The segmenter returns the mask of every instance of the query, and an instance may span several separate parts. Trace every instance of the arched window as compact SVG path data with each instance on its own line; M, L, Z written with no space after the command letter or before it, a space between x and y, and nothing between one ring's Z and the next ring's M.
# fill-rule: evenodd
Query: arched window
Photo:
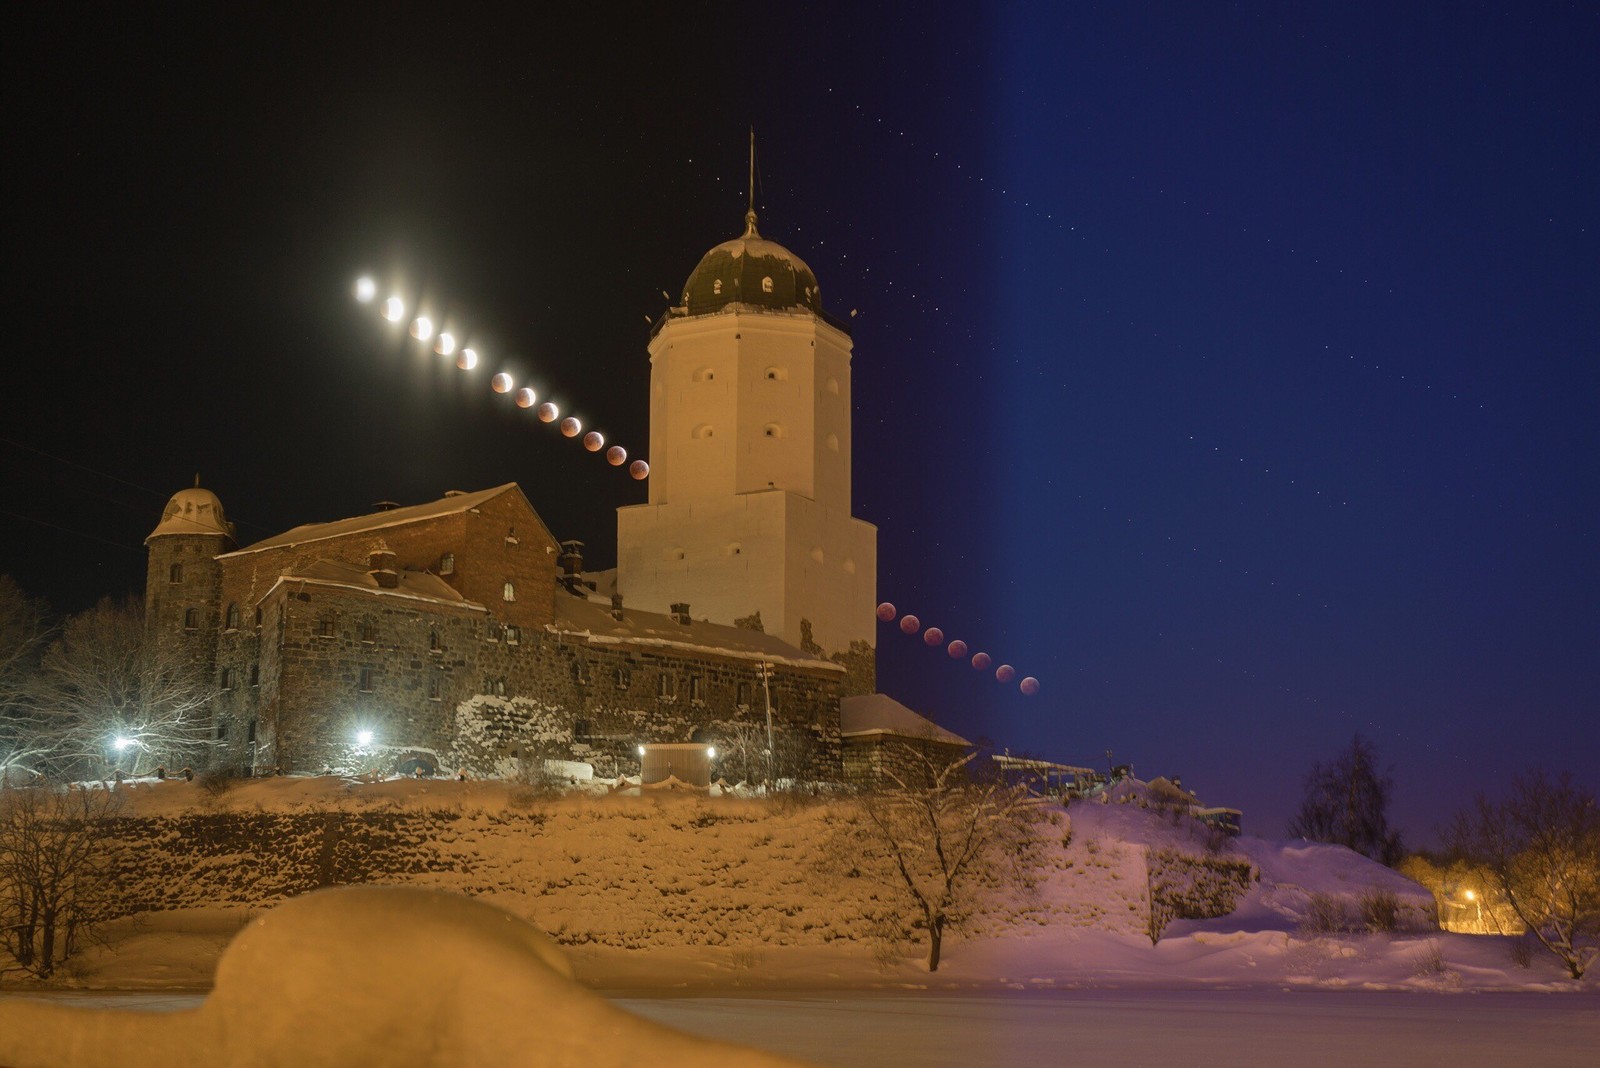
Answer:
M511 602L515 601L515 593L514 584L509 580L504 583L503 590L503 600L507 602Z
M177 584L181 583L183 575L183 566L181 562L171 564L169 568L169 583L173 584Z
M719 278L713 281L713 295L721 295L722 289L722 282Z
M199 627L199 611L195 608L188 608L184 614L184 628L187 630L197 630Z
M615 672L614 680L617 689L622 690L628 690L631 686L632 679L630 670L626 667L618 667Z
M769 294L774 292L774 286L773 279L769 276L762 278L762 291Z
M230 603L226 611L226 630L237 630L240 624L240 611L237 603Z
M361 622L359 628L359 637L362 642L371 644L376 642L377 638L377 625L373 620L364 618Z
M430 643L429 645L430 651L437 652L441 650L441 642L438 630L435 628L430 628Z

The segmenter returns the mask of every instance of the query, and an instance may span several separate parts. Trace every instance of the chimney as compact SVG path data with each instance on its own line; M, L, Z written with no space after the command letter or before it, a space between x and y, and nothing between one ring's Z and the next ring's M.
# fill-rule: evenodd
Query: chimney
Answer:
M397 556L384 542L380 541L370 549L368 554L369 572L380 589L395 589L398 585L398 574L395 567Z
M561 551L557 561L560 571L557 579L569 592L580 593L581 577L583 566L583 542L579 540L565 540L560 543Z
M689 604L685 603L673 603L670 607L671 618L677 623L684 626L691 626L691 619L689 613Z
M623 606L623 598L621 594L613 594L611 597L611 615L613 619L620 622L624 619Z

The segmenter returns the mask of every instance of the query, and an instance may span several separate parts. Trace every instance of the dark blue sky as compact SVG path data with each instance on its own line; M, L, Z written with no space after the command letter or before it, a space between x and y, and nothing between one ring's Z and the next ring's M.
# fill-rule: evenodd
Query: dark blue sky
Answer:
M559 537L584 537L597 564L614 553L612 510L643 490L409 348L392 348L347 299L356 272L403 275L471 321L482 344L559 387L593 421L636 449L646 441L646 327L709 246L736 233L743 208L745 127L758 129L762 229L811 263L834 314L855 312L856 512L880 527L880 594L1043 681L1029 700L888 631L880 647L880 685L958 732L1052 758L1100 765L1108 748L1146 775L1179 773L1210 802L1239 805L1255 830L1280 831L1306 769L1362 731L1394 767L1399 822L1419 842L1473 791L1535 762L1592 776L1600 761L1600 435L1599 34L1593 5L918 5L868 13L826 3L754 15L735 5L598 18L583 25L485 14L286 11L264 16L51 16L5 42L5 106L15 121L7 303L13 384L4 438L6 567L67 611L140 584L143 539L167 495L200 471L250 537L454 489L518 480Z

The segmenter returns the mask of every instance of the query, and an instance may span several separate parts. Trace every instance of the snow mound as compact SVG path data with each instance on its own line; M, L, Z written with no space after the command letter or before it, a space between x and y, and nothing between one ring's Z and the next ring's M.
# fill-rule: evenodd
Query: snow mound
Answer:
M0 1002L0 1062L17 1068L102 1065L109 1051L130 1068L170 1064L175 1053L187 1061L257 1068L293 1063L299 1068L381 1063L399 1068L462 1068L485 1064L617 1066L698 1066L719 1062L770 1068L798 1065L786 1058L691 1036L629 1014L577 984L557 945L525 921L492 906L449 894L398 887L344 887L299 897L255 920L235 938L219 962L214 991L197 1010L164 1014L92 1010L20 999Z

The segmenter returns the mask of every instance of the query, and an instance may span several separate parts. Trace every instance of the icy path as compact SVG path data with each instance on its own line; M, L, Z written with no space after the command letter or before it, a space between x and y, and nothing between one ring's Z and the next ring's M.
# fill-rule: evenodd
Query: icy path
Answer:
M1600 1043L1600 999L1590 994L1560 995L1504 994L1448 995L1352 992L1210 991L1097 991L968 996L934 993L813 995L770 997L619 998L617 1003L635 1012L690 1031L777 1051L836 1068L877 1068L1069 1063L1236 1068L1243 1065L1349 1066L1483 1064L1530 1066L1593 1066Z

